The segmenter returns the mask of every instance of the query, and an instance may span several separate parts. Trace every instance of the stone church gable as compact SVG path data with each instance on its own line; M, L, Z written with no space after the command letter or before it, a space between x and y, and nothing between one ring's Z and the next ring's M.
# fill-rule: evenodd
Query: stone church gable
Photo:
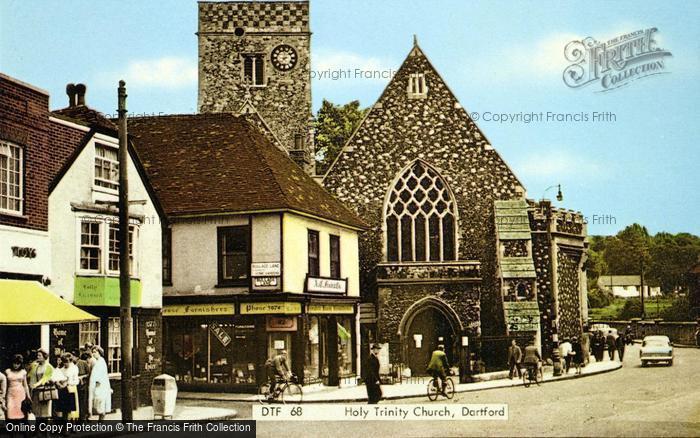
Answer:
M323 179L324 186L343 202L355 210L372 228L364 234L361 249L362 269L367 272L383 259L383 209L387 190L397 175L418 158L436 169L454 193L458 208L459 260L480 260L483 264L486 290L495 290L495 236L493 214L493 200L521 198L524 192L520 182L469 116L420 48L416 44L378 100L346 145ZM423 96L409 95L409 82L422 73L427 94Z

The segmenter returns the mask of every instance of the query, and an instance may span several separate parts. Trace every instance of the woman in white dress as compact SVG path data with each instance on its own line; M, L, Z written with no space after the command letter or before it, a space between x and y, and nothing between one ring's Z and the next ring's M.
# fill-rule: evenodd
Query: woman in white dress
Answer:
M95 360L91 372L89 382L89 392L90 396L88 404L93 413L98 415L100 421L104 420L105 414L111 412L111 390L109 380L107 365L103 357L103 349L98 346L94 346L92 352L93 357Z

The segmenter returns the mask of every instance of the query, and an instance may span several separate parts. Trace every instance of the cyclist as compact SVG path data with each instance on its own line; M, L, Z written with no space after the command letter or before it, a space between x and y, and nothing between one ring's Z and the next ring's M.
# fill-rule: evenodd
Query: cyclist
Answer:
M268 399L275 399L275 391L278 381L287 381L292 377L287 362L287 350L281 350L276 356L266 362L266 366L268 370L268 378L270 385Z
M534 380L535 375L534 374L537 370L540 363L542 359L538 349L534 344L534 340L529 343L529 345L525 348L524 353L523 364L528 373L529 380Z
M432 354L427 369L434 379L434 384L437 389L438 385L438 378L441 385L441 389L443 393L445 392L446 382L446 370L449 370L449 364L444 349L446 348L441 343L436 350Z

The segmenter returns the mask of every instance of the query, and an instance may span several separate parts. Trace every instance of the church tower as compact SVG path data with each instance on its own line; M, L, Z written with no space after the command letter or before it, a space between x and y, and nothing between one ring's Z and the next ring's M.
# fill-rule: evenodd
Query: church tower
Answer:
M198 108L201 113L228 112L237 114L249 111L252 105L293 159L309 173L313 173L314 151L311 124L311 96L309 6L308 0L287 1L261 1L199 2L199 22L198 31L199 63Z

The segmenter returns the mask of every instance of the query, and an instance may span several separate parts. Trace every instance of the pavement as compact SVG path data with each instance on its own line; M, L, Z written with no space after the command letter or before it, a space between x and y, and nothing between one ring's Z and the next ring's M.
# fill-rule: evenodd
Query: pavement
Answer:
M227 420L236 418L238 412L234 409L229 409L210 407L184 406L177 406L172 419L175 420L194 421L201 420ZM133 420L154 420L153 410L152 406L146 406L133 411ZM121 412L119 409L105 416L105 420L121 420ZM158 419L162 418L159 415Z
M304 387L303 403L367 402L366 388L363 384L345 387ZM475 383L455 384L455 392L461 393L499 388L522 386L523 382L520 378L509 379L507 370L493 373L487 373L475 376ZM383 400L392 400L425 396L429 377L416 377L391 385L382 385ZM616 370L622 367L621 363L617 361L592 362L584 367L580 375L575 375L573 368L568 374L554 377L551 365L544 368L544 383L549 383L564 380L583 378ZM257 394L225 393L179 392L177 400L186 400L189 404L198 401L247 402L257 402Z

